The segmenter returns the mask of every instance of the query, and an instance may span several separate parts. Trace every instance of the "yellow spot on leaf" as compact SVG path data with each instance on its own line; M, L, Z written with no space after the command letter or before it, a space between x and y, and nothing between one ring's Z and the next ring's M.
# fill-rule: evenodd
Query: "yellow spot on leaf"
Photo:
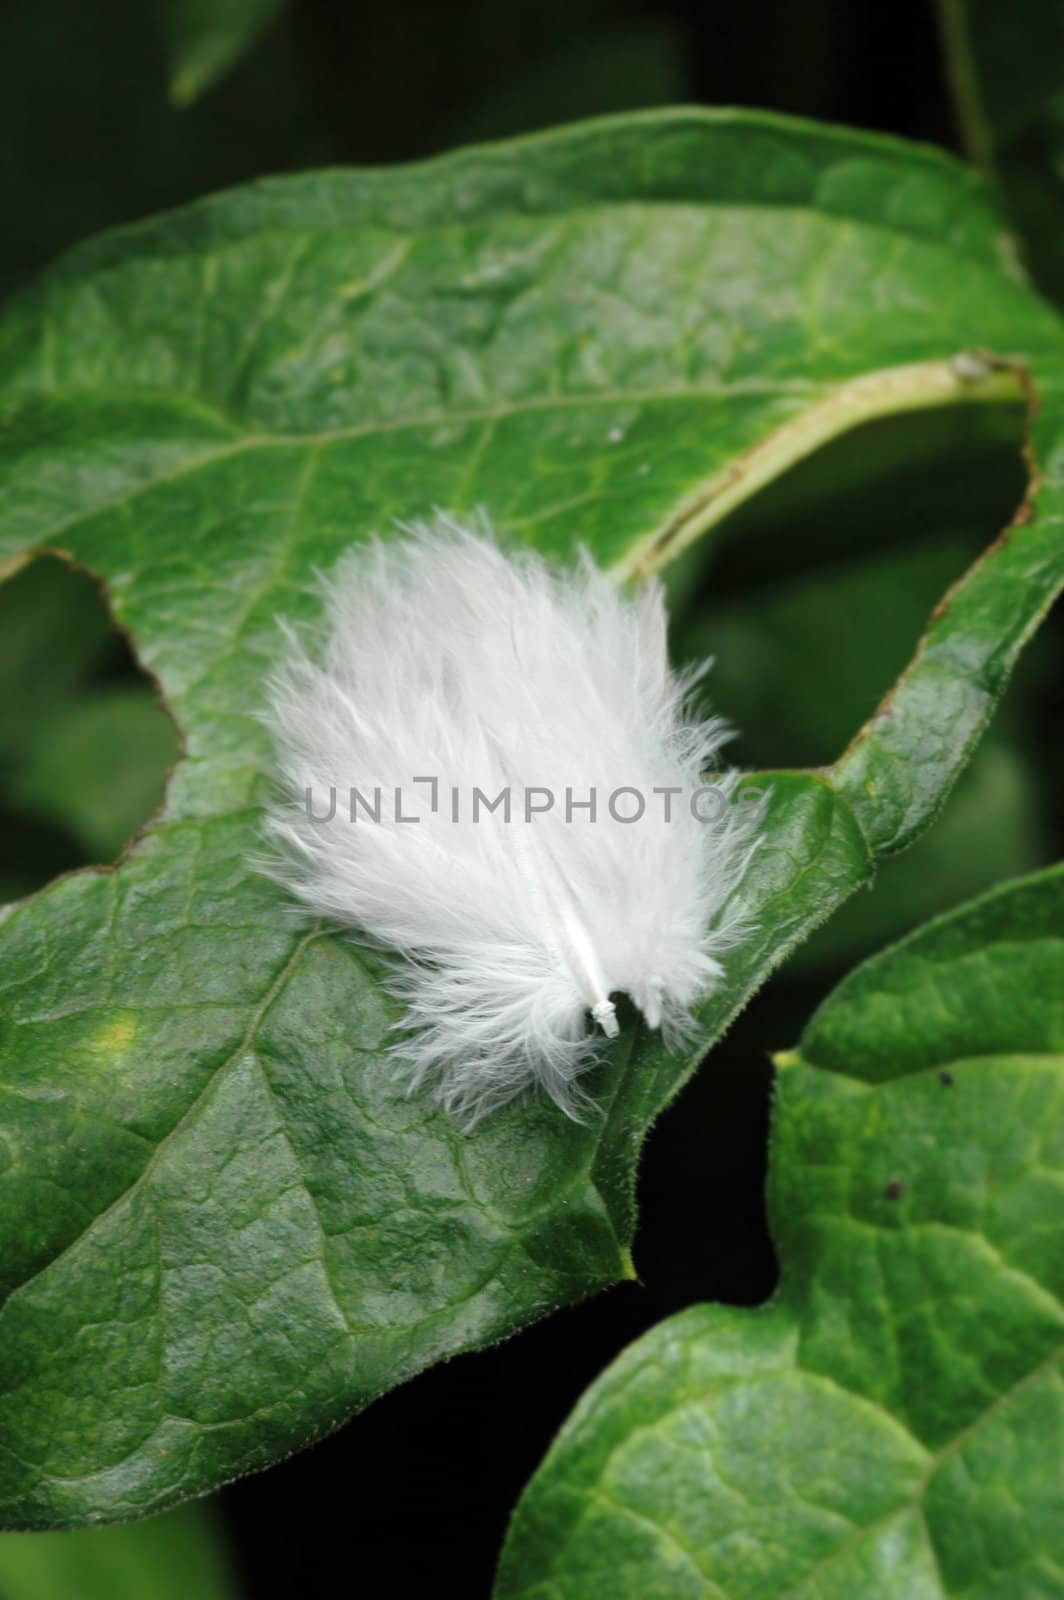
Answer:
M136 1030L135 1023L131 1018L123 1016L115 1018L102 1028L92 1041L93 1053L110 1056L124 1053L132 1041Z

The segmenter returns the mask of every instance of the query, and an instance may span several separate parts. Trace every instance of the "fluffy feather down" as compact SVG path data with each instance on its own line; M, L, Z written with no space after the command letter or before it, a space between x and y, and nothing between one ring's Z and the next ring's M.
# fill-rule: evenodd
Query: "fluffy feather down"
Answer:
M473 532L442 516L351 548L324 583L324 647L315 661L289 630L289 655L271 680L269 717L288 798L266 820L275 851L272 870L307 908L402 954L391 986L404 1002L406 1031L393 1052L412 1089L428 1082L443 1105L469 1124L536 1084L573 1117L586 1102L575 1080L597 1055L603 1035L618 1031L610 994L627 992L651 1026L683 1031L692 1006L722 978L721 956L744 932L728 901L750 855L749 833L729 805L718 822L696 821L688 802L728 734L721 721L692 714L689 690L700 672L676 675L667 667L665 602L656 580L625 594L584 554L572 568L554 566L530 550L501 550L485 521ZM618 821L607 802L620 789L637 791L646 805L639 821ZM511 818L481 802L473 821L474 788L489 800L510 789ZM326 823L308 816L307 790L320 817L332 788L337 792L336 816ZM360 801L350 821L349 790L381 810L375 822ZM619 815L634 814L638 801L627 792L615 801ZM596 818L578 805L596 791ZM664 789L676 790L666 822Z

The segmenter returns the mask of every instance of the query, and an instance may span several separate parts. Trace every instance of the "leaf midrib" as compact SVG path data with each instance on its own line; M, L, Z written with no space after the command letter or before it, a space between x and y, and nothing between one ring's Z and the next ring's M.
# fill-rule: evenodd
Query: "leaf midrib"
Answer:
M0 1317L12 1302L61 1261L81 1247L87 1238L148 1182L164 1152L194 1118L232 1068L253 1051L256 1037L274 1003L279 999L311 945L337 930L320 922L301 935L255 1005L241 1040L213 1069L174 1124L155 1143L142 1169L85 1227L47 1261L10 1290L0 1305ZM578 1165L560 1191L556 1191L541 1207L523 1217L520 1224L511 1224L476 1199L471 1185L467 1184L468 1199L509 1239L509 1248L518 1247L527 1251L527 1233L540 1218L551 1214L565 1198L585 1182L597 1198L614 1239L620 1264L624 1255L608 1200L593 1173L606 1123L622 1079L633 1058L634 1034L627 1061L616 1072L614 1090L584 1161ZM290 1134L268 1074L260 1072L270 1098L277 1110L278 1122L299 1173L301 1190L307 1195L322 1240L326 1237L314 1198L291 1143ZM360 1330L344 1310L328 1273L323 1250L322 1269L332 1299L350 1338ZM392 1331L408 1331L453 1308L449 1305ZM469 1299L495 1277L498 1269L494 1265L483 1281L461 1299Z
M95 503L57 522L43 526L30 549L43 540L58 537L83 523L130 504L142 496L194 472L208 468L219 461L256 450L310 448L351 439L454 424L499 423L518 413L647 404L677 400L701 401L751 392L771 397L815 395L831 385L812 386L807 380L782 380L778 383L763 384L758 382L644 390L597 391L592 394L550 397L542 396L509 402L501 407L474 408L467 411L440 412L300 433L248 433L190 457L173 468L142 480L128 490ZM152 391L101 391L94 388L80 393L75 390L50 392L48 398L79 399L156 400ZM220 425L232 429L235 424L220 411L214 413Z

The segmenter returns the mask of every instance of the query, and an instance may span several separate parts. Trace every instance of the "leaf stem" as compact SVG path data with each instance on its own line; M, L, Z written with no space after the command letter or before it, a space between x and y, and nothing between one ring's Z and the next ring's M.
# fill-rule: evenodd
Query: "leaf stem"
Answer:
M634 546L614 570L618 577L645 576L666 566L694 541L763 488L832 439L868 421L887 416L957 404L1020 401L1026 398L1021 375L1010 362L981 351L962 351L949 358L894 367L865 374L838 387L787 421L713 477L660 529Z

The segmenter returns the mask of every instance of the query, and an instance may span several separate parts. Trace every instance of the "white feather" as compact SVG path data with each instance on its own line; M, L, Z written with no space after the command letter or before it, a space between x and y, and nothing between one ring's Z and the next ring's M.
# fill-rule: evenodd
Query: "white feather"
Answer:
M585 555L564 568L529 550L500 549L485 520L472 531L441 515L391 538L352 546L323 585L326 627L316 662L288 629L289 653L270 683L270 721L288 799L270 812L266 829L278 852L272 869L307 908L401 954L391 986L405 1001L405 1033L393 1055L412 1088L430 1082L439 1101L469 1124L536 1084L573 1117L587 1101L575 1082L618 1028L610 994L629 994L650 1026L683 1031L692 1007L722 979L720 957L745 931L729 900L750 854L749 831L729 802L718 822L697 821L689 803L728 733L719 719L694 716L689 692L700 671L676 675L667 667L665 602L656 579L632 594L623 591ZM473 821L474 788L491 800L509 787L512 820L480 803ZM307 791L320 818L332 788L337 792L337 815L327 823L308 816ZM635 797L618 789L638 791L646 805L640 821L617 820L637 809ZM577 804L594 789L595 820ZM367 814L380 789L380 822ZM676 790L666 822L664 789ZM350 821L350 790L362 796Z

